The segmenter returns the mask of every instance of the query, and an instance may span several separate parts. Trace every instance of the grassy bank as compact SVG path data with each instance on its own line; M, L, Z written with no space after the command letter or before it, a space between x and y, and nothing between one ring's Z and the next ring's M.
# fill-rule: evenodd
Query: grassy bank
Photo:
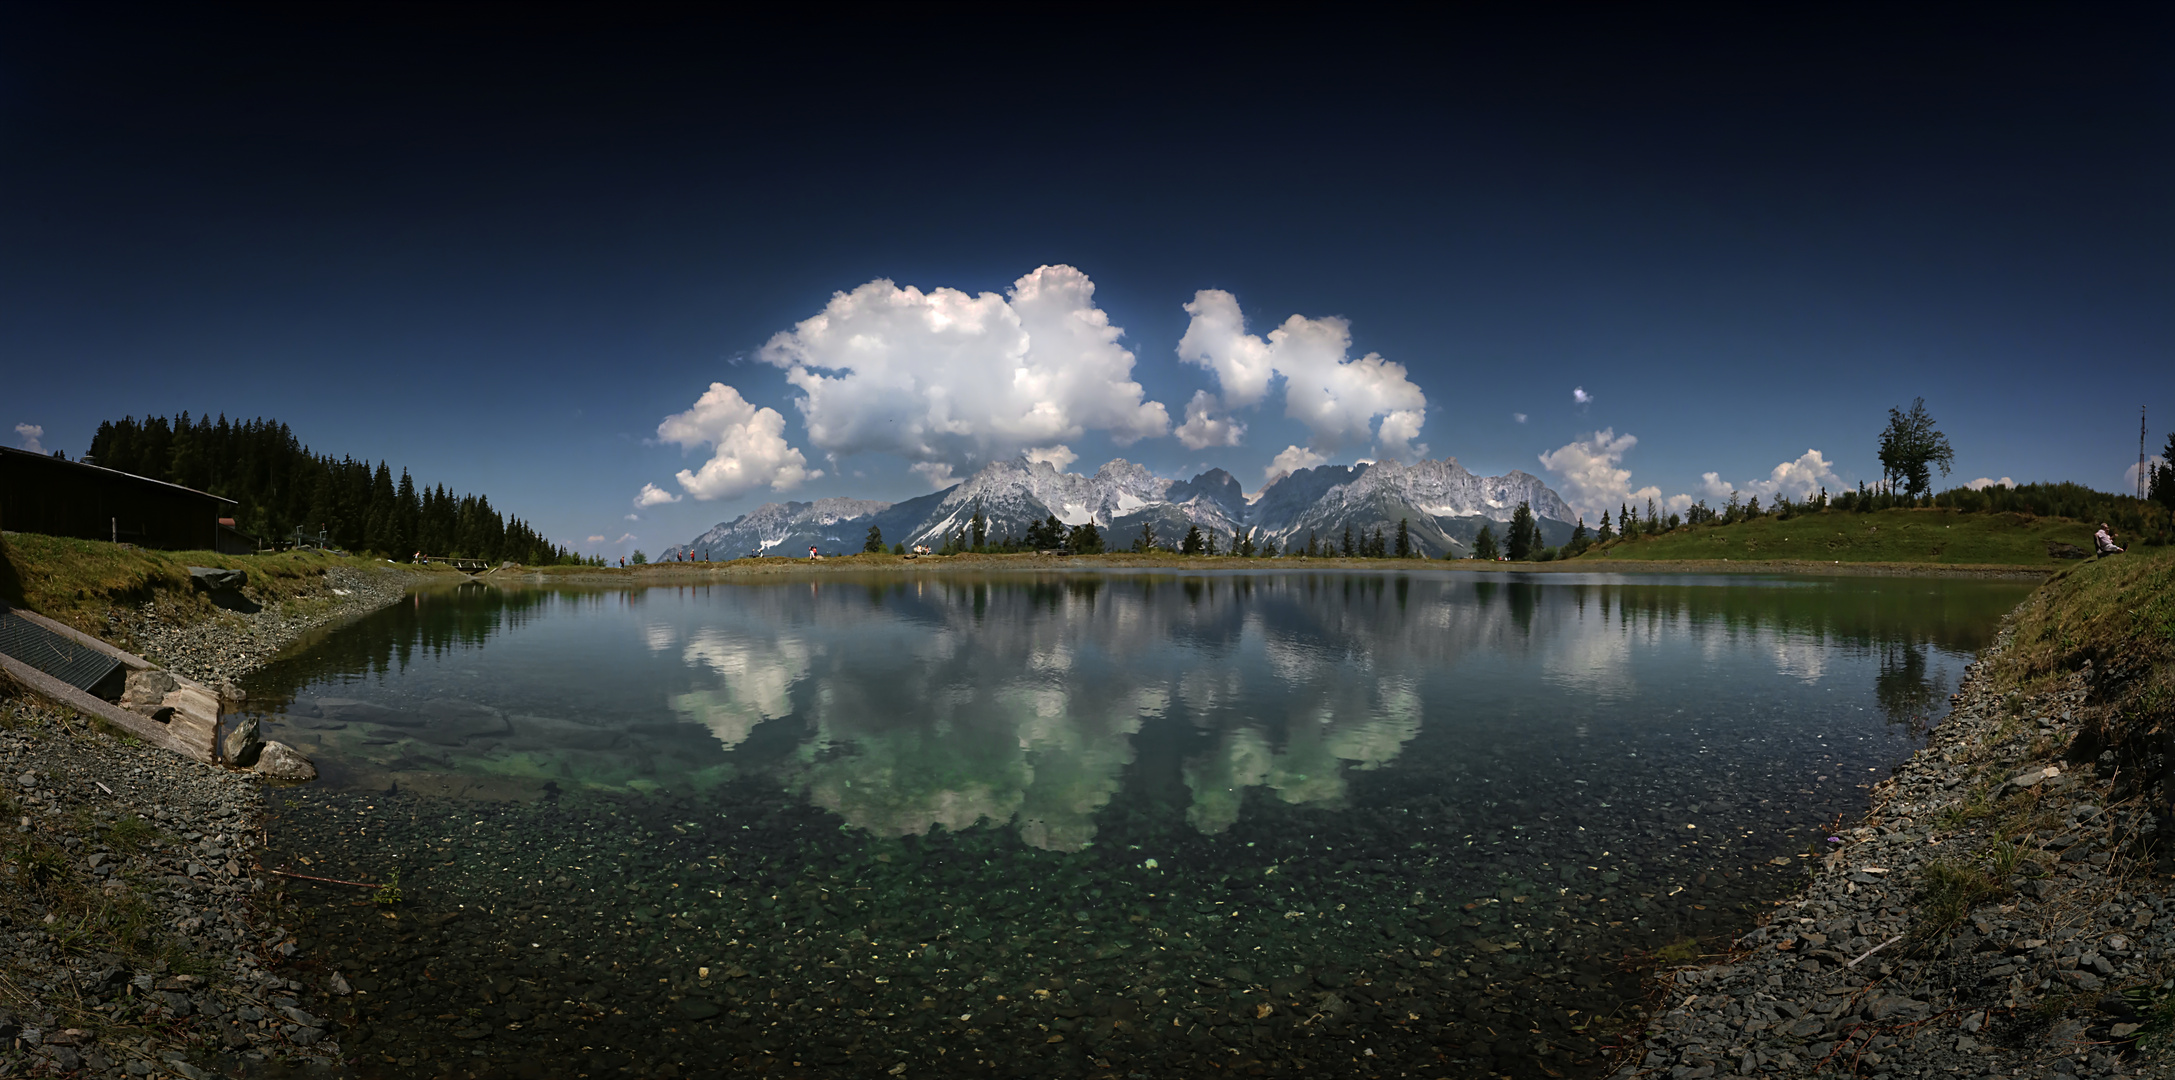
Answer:
M2094 669L2095 705L2091 732L2069 751L2072 759L2087 759L2108 748L2115 749L2133 773L2175 738L2175 548L2142 549L2079 566L2052 578L2017 614L2014 639L1996 671L2006 686L2029 694L2089 665Z
M164 552L102 542L20 533L0 534L0 601L25 608L129 649L134 647L131 616L149 604L161 620L185 626L217 616L222 598L193 587L187 567L204 566L246 570L249 579L239 598L249 605L306 613L333 600L323 575L331 567L372 567L384 565L368 558L307 552L238 556L205 551Z
M1618 539L1569 561L1575 564L1693 560L1781 560L1840 563L1892 563L2014 567L2050 570L2077 566L2077 561L2052 557L2049 545L2060 544L2091 551L2095 523L2017 513L1968 513L1946 508L1890 509L1867 513L1830 511L1782 518L1769 516L1735 524L1686 526L1667 533Z

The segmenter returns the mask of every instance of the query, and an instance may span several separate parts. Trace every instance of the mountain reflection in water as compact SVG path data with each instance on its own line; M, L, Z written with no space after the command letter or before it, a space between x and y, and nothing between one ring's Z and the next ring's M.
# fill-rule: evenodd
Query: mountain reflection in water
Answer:
M419 594L261 673L251 691L275 733L320 758L332 784L504 793L548 781L616 787L699 787L765 771L854 826L888 836L1009 822L1029 845L1064 852L1086 847L1145 744L1159 758L1138 768L1145 786L1185 800L1184 819L1203 834L1229 829L1255 788L1289 805L1339 808L1360 775L1395 763L1428 731L1425 767L1457 770L1472 747L1639 737L1655 719L1747 699L1831 712L1877 706L1900 746L1918 737L1962 657L1979 648L2024 586L2002 582L1553 575L1497 578L1419 569L1404 572L1102 573L849 577L640 590L465 587ZM1174 725L1173 734L1143 741L1149 725Z

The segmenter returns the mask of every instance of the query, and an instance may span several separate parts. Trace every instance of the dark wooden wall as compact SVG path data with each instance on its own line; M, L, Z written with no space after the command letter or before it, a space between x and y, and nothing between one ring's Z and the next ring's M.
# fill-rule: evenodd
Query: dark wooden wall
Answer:
M29 452L0 447L0 530L104 540L116 539L146 547L164 549L215 550L218 543L218 519L232 503L207 494L127 474Z

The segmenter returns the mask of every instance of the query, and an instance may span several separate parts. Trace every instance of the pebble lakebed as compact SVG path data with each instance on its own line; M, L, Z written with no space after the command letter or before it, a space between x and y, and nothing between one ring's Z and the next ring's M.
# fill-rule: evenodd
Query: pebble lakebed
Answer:
M1396 857L1287 859L1270 850L1244 860L1143 834L1184 877L1152 873L1115 822L1108 865L1093 868L1018 847L997 829L874 842L754 781L695 796L555 792L540 801L487 804L394 792L365 795L298 788L279 793L271 827L301 840L349 835L338 849L281 850L329 876L369 877L395 860L433 852L440 860L409 872L414 901L388 914L354 889L291 883L294 933L250 927L242 897L264 886L236 879L233 895L171 881L154 902L223 961L204 985L113 983L94 957L62 957L19 931L10 970L43 971L49 985L99 986L164 1032L138 1041L56 1045L52 1017L18 1018L11 1068L52 1070L72 1060L89 1075L185 1075L204 1067L250 1074L283 1060L361 1075L1025 1075L1232 1072L1261 1075L1518 1075L1639 1074L1879 1075L2090 1074L2143 1066L2053 1041L2018 1018L2036 999L2023 982L2073 988L2150 974L2169 949L2159 898L2130 897L2088 851L2013 899L2017 909L1973 924L1970 948L1914 960L1899 943L1842 973L1833 970L1860 936L1868 949L1906 926L1914 865L1898 836L1962 796L1977 738L1975 679L1930 748L1885 785L1873 814L1803 887L1803 862L1785 845L1705 870L1665 838L1669 815L1632 801L1622 817L1654 816L1641 857L1574 865L1538 857L1581 825L1533 792L1530 820L1481 876L1434 876L1427 896ZM236 826L179 833L166 857L191 882L212 845L244 867L262 790L249 780L97 739L75 749L145 776L143 794L176 816ZM1802 896L1737 943L1746 957L1727 967L1678 970L1652 1023L1638 1008L1655 945L1732 938L1781 895ZM225 628L172 628L162 661L207 682L235 677L278 647L260 625L259 648L237 646ZM1364 806L1333 817L1280 818L1273 803L1246 817L1262 845L1286 839L1385 856ZM17 733L8 775L71 776L55 732ZM2040 908L2104 879L2114 884L2077 935L2035 924ZM565 919L566 872L602 867L612 873ZM355 610L397 599L402 581L347 581ZM2044 785L2042 797L2091 801L2088 782L2072 773ZM1674 798L1728 803L1723 777L1704 777ZM2077 816L2065 853L2120 816ZM1895 1029L1916 1019L1945 1039L1897 1039ZM2011 964L1997 1000L1972 980ZM2113 1016L2067 1035L2115 1037ZM2081 941L2117 926L2128 949ZM1289 909L1280 890L1338 903ZM53 814L81 793L72 782L54 787ZM249 1047L230 1059L203 1053L238 1037ZM200 901L232 896L211 919ZM190 1047L199 1065L165 1058Z
M0 1076L201 1077L268 1066L337 1069L336 996L297 967L294 941L263 897L268 884L255 867L263 829L263 783L247 772L205 766L135 742L89 732L82 720L27 696L0 703L7 716L0 738L0 802L10 804L0 839L10 853L63 852L65 863L33 869L27 857L0 867L0 887L32 896L32 916L20 925L0 924L0 975L10 1003L0 1005ZM327 572L321 604L305 617L270 608L251 613L225 612L205 623L181 626L157 617L148 606L126 618L141 656L209 685L224 686L310 631L383 607L404 595L410 574L340 569ZM79 937L52 912L38 912L31 873L61 877L50 885L96 894L110 904L142 903L151 926L173 944L163 959L127 958Z

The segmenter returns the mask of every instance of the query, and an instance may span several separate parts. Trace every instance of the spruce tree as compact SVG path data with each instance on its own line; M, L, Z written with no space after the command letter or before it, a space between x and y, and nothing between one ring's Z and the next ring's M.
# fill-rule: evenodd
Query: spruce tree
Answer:
M868 530L863 549L865 553L882 553L886 547L880 531L880 527L872 524Z
M1496 538L1490 526L1484 522L1474 541L1473 548L1473 558L1485 561L1496 561L1500 553Z
M1401 518L1395 542L1395 553L1397 558L1408 558L1414 555L1409 532L1409 519Z
M1204 549L1203 537L1197 526L1190 526L1181 541L1180 554L1195 555L1202 554Z
M987 524L978 503L970 520L969 529L971 536L971 545L974 550L980 550L985 547L987 532Z
M1538 528L1528 502L1522 500L1513 516L1509 529L1508 544L1508 556L1513 561L1527 561L1537 553Z
M1074 555L1098 554L1104 551L1104 540L1091 520L1080 525L1072 527L1066 539L1066 548ZM1152 529L1148 534L1152 536Z
M1343 557L1350 558L1355 556L1357 552L1350 524L1347 523L1343 531L1340 553Z

